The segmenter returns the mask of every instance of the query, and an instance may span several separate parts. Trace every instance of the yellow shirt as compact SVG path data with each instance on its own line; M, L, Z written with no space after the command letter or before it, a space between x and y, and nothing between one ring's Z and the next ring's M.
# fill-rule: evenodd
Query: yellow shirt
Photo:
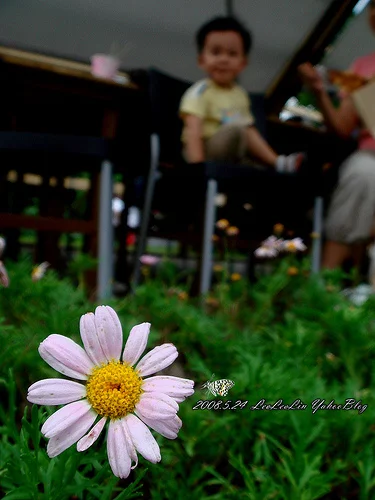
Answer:
M245 126L253 125L255 121L253 116L250 111L250 100L247 93L243 88L236 84L229 88L219 86L209 79L205 79L197 82L190 87L184 94L181 100L180 107L180 117L189 114L202 118L203 124L203 138L207 139L211 137L225 124L239 124ZM185 142L185 130L182 131L182 141Z

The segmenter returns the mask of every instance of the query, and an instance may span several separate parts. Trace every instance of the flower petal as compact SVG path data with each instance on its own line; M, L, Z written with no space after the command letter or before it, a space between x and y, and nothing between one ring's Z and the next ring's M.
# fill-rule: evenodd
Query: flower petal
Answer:
M90 431L89 433L84 436L78 441L77 446L77 451L80 452L87 450L98 438L106 422L107 419L108 418L104 417L100 419Z
M138 464L138 456L134 445L132 440L127 426L124 418L122 418L121 421L122 428L125 435L128 453L130 457L131 461L134 461L134 465L130 468L132 469L136 468Z
M84 415L78 420L65 429L61 432L50 439L47 446L47 452L49 457L52 458L58 455L64 451L79 440L89 429L93 424L98 415L92 410Z
M147 354L141 360L136 367L136 369L142 377L150 375L163 369L172 364L174 360L178 357L178 352L176 348L173 344L166 343L153 349Z
M179 431L182 426L182 421L176 414L173 418L165 420L159 420L149 419L142 416L142 419L148 426L156 431L164 437L168 439L175 439L177 436Z
M29 387L27 397L28 401L35 404L48 405L57 405L70 403L79 400L86 396L86 390L85 386L79 383L63 379L50 378L38 381Z
M6 240L2 237L0 237L0 258L6 246Z
M155 439L152 435L150 431L142 421L133 414L128 414L124 419L126 425L132 441L137 451L147 460L153 463L157 463L161 460L160 449L158 444Z
M126 343L123 355L122 360L132 366L138 361L140 357L143 353L146 347L150 330L151 324L149 323L143 323L133 327L130 332L128 339Z
M172 418L175 416L179 408L179 407L175 400L168 396L162 393L152 392L146 392L141 395L140 401L137 404L135 408L135 413L140 415L141 419L143 416L150 419L158 419L162 420Z
M9 277L6 269L2 261L0 261L0 284L5 287L8 287L10 282L9 279Z
M120 420L111 420L109 426L107 440L107 451L109 463L114 474L116 476L120 478L126 478L129 476L131 468L131 460L128 451L125 433L123 432L122 419Z
M120 360L122 348L123 336L121 324L115 311L110 306L98 306L95 311L95 320L98 338L104 353L108 361L115 360Z
M62 408L58 410L46 420L41 429L41 431L48 439L62 432L71 425L79 420L83 416L88 413L91 409L91 405L85 400L82 401L78 401L68 404Z
M266 257L272 258L277 256L278 254L278 252L276 248L271 248L264 246L260 246L262 247L257 248L254 253L257 257Z
M94 366L92 362L82 347L77 344L70 338L56 334L52 334L45 339L40 345L38 349L41 357L53 368L64 375L81 380L86 380L88 375Z
M173 398L178 403L183 401L194 393L194 381L187 379L178 377L170 376L155 376L147 379L143 381L142 389L147 392L158 392L163 393Z
M88 355L95 364L98 365L108 361L104 353L97 334L97 329L95 321L95 315L91 312L81 316L80 323L80 334L86 351Z

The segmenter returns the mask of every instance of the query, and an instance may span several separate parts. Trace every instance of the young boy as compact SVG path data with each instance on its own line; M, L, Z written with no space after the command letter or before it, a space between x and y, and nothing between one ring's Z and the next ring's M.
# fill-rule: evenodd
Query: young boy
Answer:
M180 105L180 115L184 122L182 137L184 158L191 163L213 160L239 163L249 156L281 172L295 172L304 158L302 152L287 156L278 156L262 137L256 128L254 119L250 111L250 104L248 93L236 83L236 79L246 66L252 42L251 34L233 17L217 17L200 28L196 37L199 67L207 74L207 78L192 85L183 96Z

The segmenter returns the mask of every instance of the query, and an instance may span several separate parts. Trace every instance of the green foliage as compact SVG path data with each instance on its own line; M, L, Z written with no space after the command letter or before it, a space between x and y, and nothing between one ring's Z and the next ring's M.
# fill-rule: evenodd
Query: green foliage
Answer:
M34 404L30 410L26 406L21 421L21 430L18 429L16 398L16 388L12 373L9 373L7 384L9 398L7 410L0 406L0 430L2 438L0 456L0 490L3 494L2 498L9 500L44 500L55 499L68 500L72 498L80 499L121 500L136 498L140 497L140 482L145 474L145 470L140 473L135 481L124 488L117 484L119 479L112 475L105 454L105 448L95 452L91 450L87 453L79 453L72 447L53 460L49 459L45 450L45 444L42 440L40 428L47 415Z
M161 268L154 279L147 279L134 295L110 303L119 314L125 336L136 323L150 320L152 327L148 349L165 342L173 342L179 350L179 360L185 376L196 381L196 394L180 405L179 414L184 424L177 438L171 441L154 433L161 447L162 462L153 466L142 459L129 480L120 482L112 476L106 460L105 436L86 452L78 454L73 446L58 457L50 460L45 453L46 443L40 434L40 427L53 409L30 407L25 398L27 387L38 379L57 375L40 358L37 351L38 343L52 333L60 333L79 341L78 323L80 315L95 308L66 281L60 281L51 270L40 282L34 283L30 279L31 265L27 261L8 266L11 282L9 289L0 289L0 426L0 487L8 499L91 498L131 498L139 492L153 500L207 499L300 500L357 498L361 500L375 498L375 428L373 414L375 403L374 378L375 300L371 299L361 307L354 306L338 293L341 277L337 272L311 277L308 272L309 261L293 262L283 259L270 274L251 287L243 280L233 283L219 281L209 297L184 299L170 287L181 286L171 266ZM318 398L343 404L350 397L368 406L367 410L318 410L313 414L311 403ZM214 373L216 379L227 378L236 383L226 397L208 397L201 387ZM225 402L248 401L244 408L225 410L192 409L208 398ZM307 405L305 410L260 410L253 407L264 398L270 405L281 399L289 405L298 400ZM288 275L291 263L299 269L297 275ZM131 492L134 478L144 484Z
M95 269L98 263L98 259L94 258L88 254L82 253L78 253L72 261L69 262L68 268L68 272L71 277L78 283L78 288L85 291L85 272Z

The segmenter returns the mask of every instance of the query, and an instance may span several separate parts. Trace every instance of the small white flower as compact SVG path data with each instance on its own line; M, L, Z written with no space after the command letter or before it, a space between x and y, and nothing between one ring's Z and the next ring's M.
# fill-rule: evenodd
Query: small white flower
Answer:
M299 251L305 251L307 248L305 244L303 242L301 238L295 238L293 239L284 241L281 248L282 250L288 252L295 253Z
M265 246L260 246L260 247L256 249L254 253L257 257L266 258L272 258L277 257L278 253L278 251L274 248L269 247Z
M58 455L75 443L79 452L86 450L97 440L107 421L109 422L107 438L107 450L109 462L113 472L117 477L127 478L138 462L137 452L152 463L158 463L161 459L159 446L148 427L152 428L168 439L175 439L182 425L177 413L180 403L194 392L192 380L170 376L149 376L171 365L179 355L174 344L167 343L156 347L139 360L146 347L151 323L143 323L132 327L123 351L123 336L121 324L115 311L109 306L98 306L94 312L81 316L80 331L84 349L69 338L53 333L39 345L39 354L50 366L68 377L87 382L81 383L64 379L46 379L35 383L29 388L27 399L32 403L46 405L65 405L46 420L40 431L48 438L47 453L51 458Z
M125 204L123 200L117 196L112 199L112 222L115 227L119 226L121 222L121 215L125 208Z
M144 265L149 266L153 266L159 263L161 259L159 257L151 255L142 255L139 260Z
M283 244L284 239L280 239L273 235L271 235L265 240L264 240L259 248L255 250L254 254L258 257L271 258L277 257L278 254Z
M281 238L277 238L276 236L272 235L262 242L262 246L265 246L270 248L274 248L279 251L281 249L284 242L285 241Z

